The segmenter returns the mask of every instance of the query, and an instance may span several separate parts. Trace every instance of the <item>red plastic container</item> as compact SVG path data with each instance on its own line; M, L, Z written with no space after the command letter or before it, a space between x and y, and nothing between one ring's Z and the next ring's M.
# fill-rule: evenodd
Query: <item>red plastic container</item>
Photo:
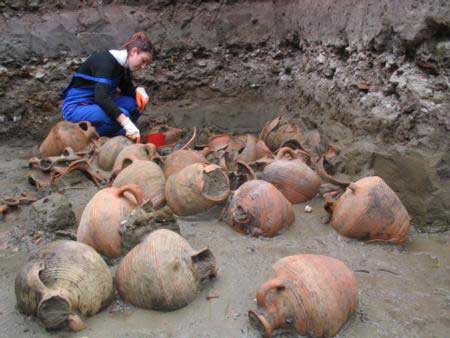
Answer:
M160 147L165 145L165 135L162 133L157 133L153 134L147 134L142 136L141 138L141 142L147 144L147 143L151 143L155 145L156 147Z

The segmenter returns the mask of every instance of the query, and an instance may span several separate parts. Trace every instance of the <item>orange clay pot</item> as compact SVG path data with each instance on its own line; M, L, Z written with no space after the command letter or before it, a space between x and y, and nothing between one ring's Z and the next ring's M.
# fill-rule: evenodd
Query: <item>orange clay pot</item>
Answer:
M255 161L257 157L257 150L256 146L257 140L255 136L248 134L246 138L245 147L241 150L239 151L238 160L247 163L251 163Z
M108 267L100 255L92 248L80 242L65 240L58 240L41 247L29 257L28 261L17 274L15 281L15 291L18 309L27 316L36 315L40 320L46 329L51 330L63 329L67 326L73 331L80 331L86 327L80 316L91 316L100 311L111 302L114 294L112 276Z
M153 208L158 209L165 205L165 177L160 167L152 161L140 160L132 158L124 158L124 163L131 163L123 169L120 172L114 180L112 186L118 188L122 187L128 184L134 184L139 187L143 195L144 203L151 202Z
M278 117L266 124L262 130L259 138L264 141L270 150L274 151L279 148L285 143L293 140L300 143L301 137L301 131L291 119L284 117Z
M171 127L167 127L163 129L162 133L164 134L165 144L171 144L176 143L183 133L183 129Z
M107 171L111 170L118 155L126 146L133 144L134 143L124 136L117 136L107 140L101 147L98 152L97 162L100 168Z
M289 201L294 204L305 202L315 197L321 184L321 178L302 160L293 158L295 159L290 160L278 159L267 165L263 170L262 179L273 184L276 188L280 190ZM283 156L281 150L278 155Z
M410 219L407 211L400 200L395 193L380 177L374 176L361 179L349 185L346 190L336 202L326 198L325 208L332 213L331 220L331 226L342 235L347 237L364 240L373 241L385 241L397 244L403 243L407 235L410 224Z
M211 151L214 151L225 148L228 144L232 142L232 138L230 135L226 134L221 134L210 137L208 141L208 146Z
M216 204L224 201L228 196L230 192L230 185L228 177L219 166L210 164L196 163L186 167L177 173L171 176L167 179L165 192L167 204L175 214L182 216L193 215L206 210Z
M267 146L264 141L260 140L258 140L256 144L256 159L260 159L265 157L268 158L273 158L274 156L272 152Z
M358 302L358 289L357 282L353 274L343 262L327 256L307 254L284 257L272 265L277 277L263 284L257 292L257 304L262 309L260 313L249 311L249 320L263 331L265 338L271 337L274 330L278 328L295 329L301 336L316 337L332 337L336 335L351 315L355 313Z
M193 301L207 282L216 276L215 258L208 248L195 252L183 237L170 230L162 229L153 232L127 254L121 262L116 272L116 283L117 289L122 299L136 306L143 308L168 311L178 309L187 305Z
M153 144L132 144L123 148L118 154L113 166L112 171L112 177L116 177L122 168L124 168L128 163L129 159L151 160L157 155L156 148Z
M71 147L75 152L80 151L87 147L91 140L96 139L99 137L94 127L87 121L83 121L76 124L68 121L60 121L53 127L39 148L41 154L46 157L53 156L57 156L61 155L66 147Z
M77 232L77 240L86 244L92 247L98 252L103 255L113 258L121 256L121 239L119 231L120 227L120 222L134 209L141 205L143 201L141 192L138 186L131 183L120 188L112 187L103 189L99 191L93 196L84 209Z
M184 150L179 150L172 153L167 156L164 161L164 165L163 169L165 177L167 178L172 175L179 172L186 167L192 164L197 163L202 163L207 164L208 162L205 158L202 152L198 152L190 149Z
M243 184L234 192L224 213L223 217L229 226L235 230L245 234L250 234L256 237L260 236L269 237L275 236L282 228L287 227L293 223L295 218L291 203L283 196L283 194L270 183L260 180L252 180Z

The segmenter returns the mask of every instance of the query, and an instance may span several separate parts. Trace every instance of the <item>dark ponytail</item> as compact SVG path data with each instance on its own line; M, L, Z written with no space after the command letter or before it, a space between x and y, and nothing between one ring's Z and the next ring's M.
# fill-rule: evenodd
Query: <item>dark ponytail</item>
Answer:
M126 49L129 53L132 48L137 48L139 52L147 52L151 54L153 54L153 46L150 40L146 35L145 33L141 31L141 32L134 33L130 38L125 44L121 46L121 49Z

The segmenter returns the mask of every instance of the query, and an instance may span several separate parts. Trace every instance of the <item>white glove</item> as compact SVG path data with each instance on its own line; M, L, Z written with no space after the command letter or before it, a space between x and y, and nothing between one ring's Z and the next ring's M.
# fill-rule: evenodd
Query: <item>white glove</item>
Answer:
M135 97L139 112L143 112L145 108L149 101L149 97L143 87L137 87L136 89L136 93Z
M125 131L126 136L132 140L137 140L138 143L140 138L140 134L139 130L131 120L127 117L121 124Z

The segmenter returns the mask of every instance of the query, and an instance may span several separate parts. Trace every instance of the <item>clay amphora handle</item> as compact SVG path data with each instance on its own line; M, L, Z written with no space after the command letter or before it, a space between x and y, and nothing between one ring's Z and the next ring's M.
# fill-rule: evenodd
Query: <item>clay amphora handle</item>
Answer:
M322 156L317 160L316 165L316 173L325 181L333 184L338 186L346 188L351 182L342 181L338 180L331 176L327 174L327 173L324 168L324 160L325 158L326 157Z
M98 139L99 137L99 136L96 131L96 130L89 121L82 121L78 123L77 124L84 134L86 136L87 140L90 140L91 138Z
M263 284L259 289L256 297L258 306L261 307L265 308L266 306L266 302L265 302L267 294L273 289L282 290L286 289L285 288L284 284L284 280L280 278L276 278L271 280L270 280Z
M294 150L288 147L283 147L281 148L280 148L276 156L276 159L281 159L285 154L289 154L292 158L292 159L296 159L297 158L297 154L294 151Z
M50 291L44 284L41 280L39 276L40 272L45 269L45 264L42 262L38 263L35 263L29 270L26 277L27 282L26 283L30 289L40 294L41 298L42 297L47 293Z
M135 184L128 184L118 189L117 194L117 196L121 197L125 197L123 193L128 192L132 194L136 200L137 202L137 206L142 205L143 201L143 194L139 186Z
M272 334L273 329L271 325L267 319L262 315L256 313L255 311L249 310L248 314L250 322L255 323L258 328L261 329L261 327L264 331L263 337L266 338L270 338Z
M61 155L61 157L68 158L76 158L77 156L74 150L70 146L66 146L68 147L65 147Z
M264 141L265 142L267 137L272 131L274 129L277 127L281 119L281 117L279 116L277 117L269 123L265 125L261 132L259 136L259 139Z
M111 182L118 176L120 172L130 165L132 165L134 161L138 159L137 157L133 155L129 155L129 156L123 158L119 168L118 168L112 172L110 180Z
M295 151L296 157L302 160L308 165L312 164L311 163L311 157L310 153L304 150L298 149Z

